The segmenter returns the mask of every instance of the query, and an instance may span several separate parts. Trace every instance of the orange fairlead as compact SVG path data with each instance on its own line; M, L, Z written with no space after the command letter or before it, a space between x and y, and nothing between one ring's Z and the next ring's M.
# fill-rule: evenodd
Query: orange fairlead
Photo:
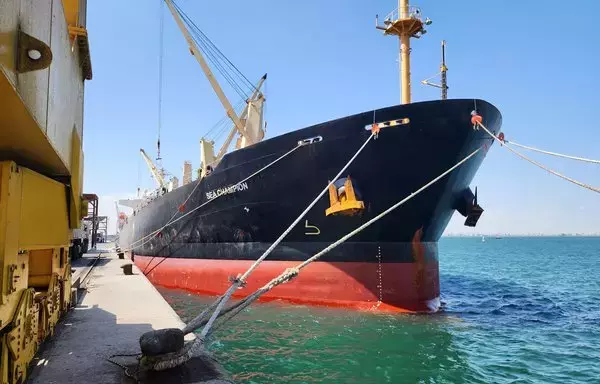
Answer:
M472 112L471 123L473 124L474 128L478 127L479 126L477 125L482 123L482 117L474 111Z
M374 123L372 126L371 130L373 135L377 138L380 131L380 129L379 124Z

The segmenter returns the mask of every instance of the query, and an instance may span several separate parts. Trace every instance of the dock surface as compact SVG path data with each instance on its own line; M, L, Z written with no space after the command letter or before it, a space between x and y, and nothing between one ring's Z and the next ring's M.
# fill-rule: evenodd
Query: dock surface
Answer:
M53 337L43 344L32 364L28 382L37 384L70 383L133 383L137 381L125 375L125 369L108 361L109 357L116 354L131 355L139 353L139 337L145 332L155 329L181 327L183 323L175 312L143 274L133 264L133 275L125 275L121 266L132 260L120 259L112 252L101 253L92 251L74 264L74 280L86 289L80 289L78 304L60 322ZM128 373L142 383L233 383L216 361L203 350L200 354L181 367L161 372L136 372L137 360L135 356L115 357L111 359L128 368Z

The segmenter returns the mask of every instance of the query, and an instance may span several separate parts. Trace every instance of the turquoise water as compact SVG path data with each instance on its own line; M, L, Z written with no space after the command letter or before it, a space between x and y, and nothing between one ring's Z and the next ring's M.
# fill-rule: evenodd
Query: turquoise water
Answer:
M276 303L254 305L213 337L210 348L239 383L477 383L600 383L600 238L552 238L485 238L445 238L440 241L440 271L443 311L434 315L380 315ZM200 310L209 300L178 291L160 290L185 321Z

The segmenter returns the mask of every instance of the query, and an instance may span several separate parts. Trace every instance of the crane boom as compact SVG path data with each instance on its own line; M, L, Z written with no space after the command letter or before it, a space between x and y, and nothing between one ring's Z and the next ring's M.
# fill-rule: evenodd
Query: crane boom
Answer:
M145 161L153 177L158 185L159 188L165 188L166 184L163 177L161 173L158 169L154 164L150 158L143 149L140 149L140 153Z
M235 135L236 127L234 127L230 132L224 143L221 147L216 157L215 163L218 163L225 154ZM263 84L266 79L266 75L264 75L259 81L250 99L251 100L257 97ZM244 116L248 112L249 104L248 102L245 107L240 116Z
M192 53L198 62L208 79L219 99L223 105L229 118L232 120L239 133L251 144L252 144L250 137L246 133L243 125L233 108L206 62L198 47L185 26L179 14L175 8L171 0L165 0L165 1L177 24L181 30L187 42Z

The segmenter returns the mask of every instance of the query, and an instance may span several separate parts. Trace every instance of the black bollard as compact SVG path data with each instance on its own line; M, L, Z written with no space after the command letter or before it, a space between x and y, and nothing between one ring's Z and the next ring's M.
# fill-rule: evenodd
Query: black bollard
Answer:
M184 335L181 329L175 328L169 328L165 329L155 330L144 333L139 340L141 351L145 356L156 356L179 351L184 345Z
M133 275L132 269L132 265L133 264L129 263L121 266L125 275Z

